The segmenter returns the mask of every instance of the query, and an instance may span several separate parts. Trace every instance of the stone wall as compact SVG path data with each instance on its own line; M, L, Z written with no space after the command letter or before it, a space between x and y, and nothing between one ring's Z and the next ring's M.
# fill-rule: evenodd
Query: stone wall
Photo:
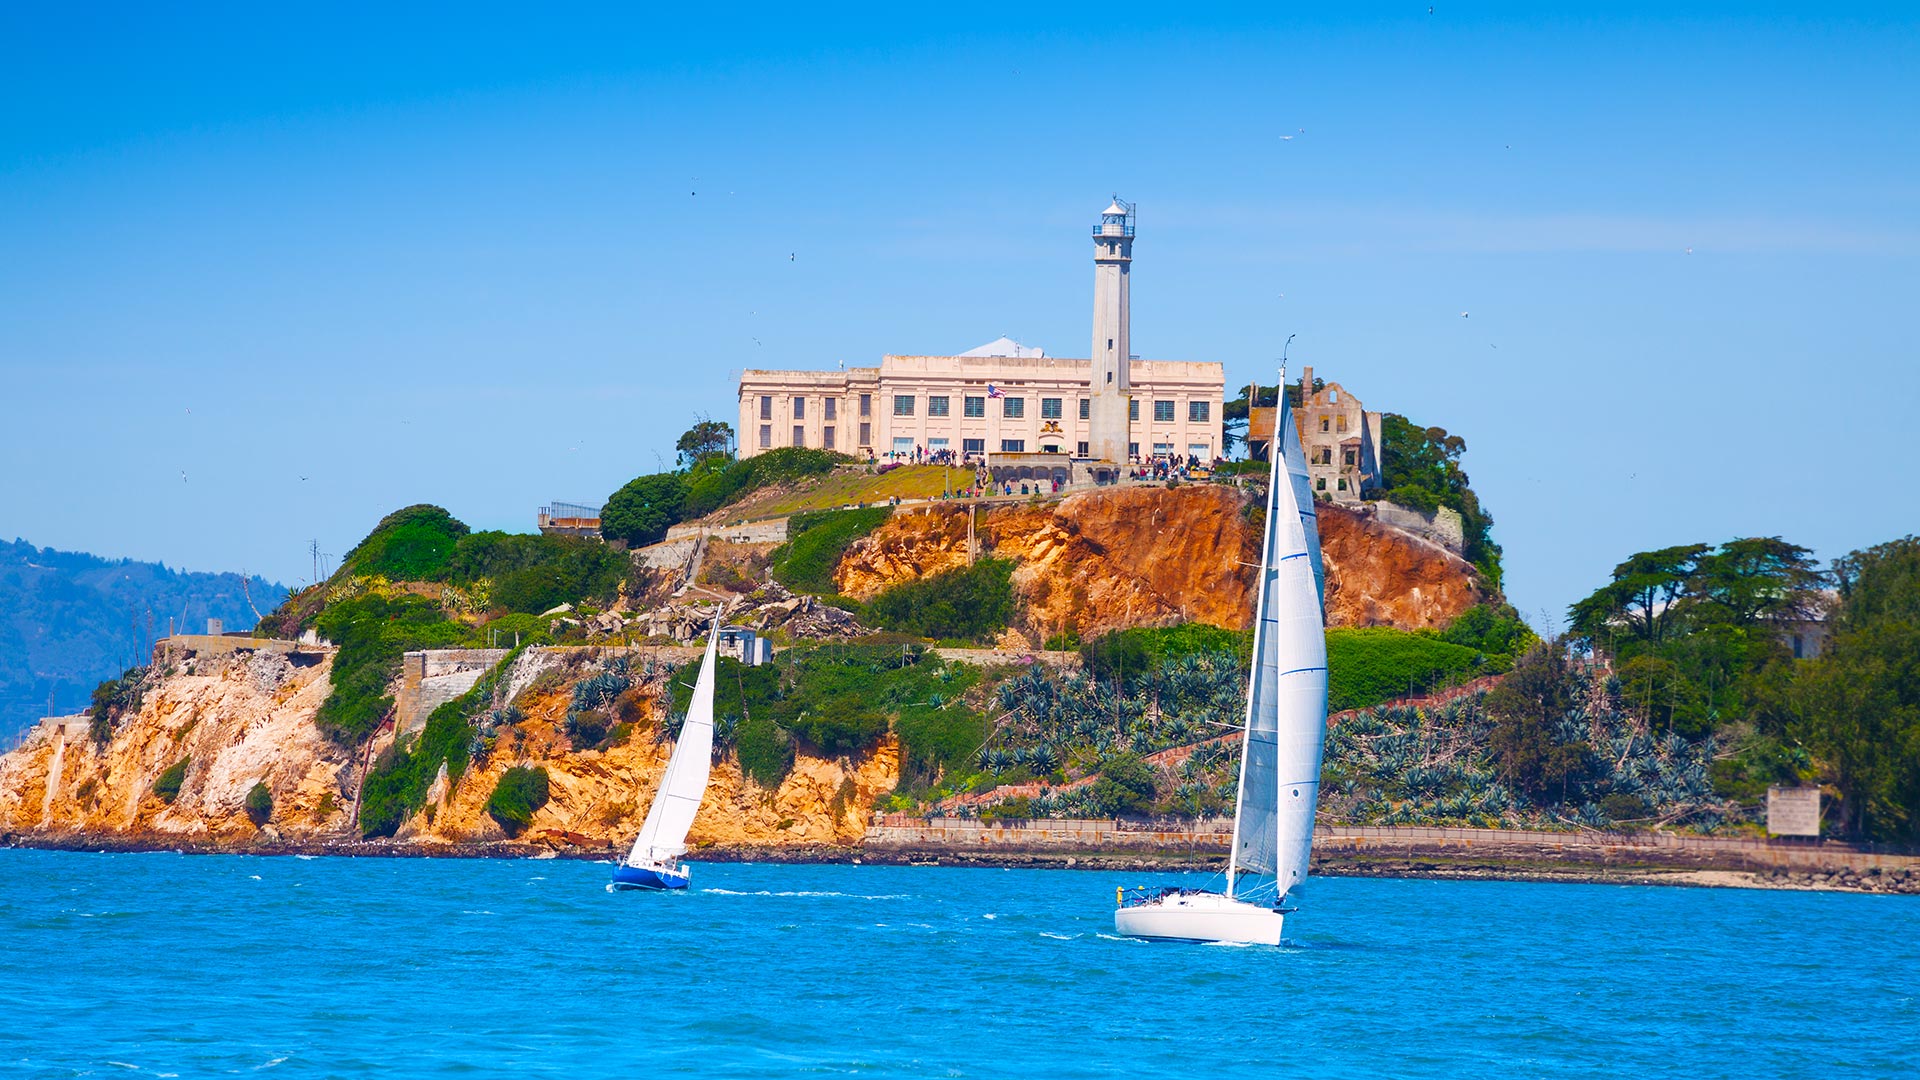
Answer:
M465 693L489 670L508 654L507 649L447 649L414 651L404 654L401 686L395 698L396 737L404 737L423 728L433 710Z

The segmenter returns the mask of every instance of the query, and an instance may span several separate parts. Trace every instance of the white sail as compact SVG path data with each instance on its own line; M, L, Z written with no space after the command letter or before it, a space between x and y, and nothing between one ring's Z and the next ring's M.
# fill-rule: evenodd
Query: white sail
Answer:
M1274 875L1281 897L1307 877L1326 716L1326 662L1318 536L1302 447L1285 404L1276 411L1264 544L1261 563L1244 745L1228 889L1239 872Z
M712 718L715 687L715 662L719 621L715 619L688 711L658 791L626 862L633 866L655 865L675 858L685 851L685 840L705 793L710 770L713 735Z

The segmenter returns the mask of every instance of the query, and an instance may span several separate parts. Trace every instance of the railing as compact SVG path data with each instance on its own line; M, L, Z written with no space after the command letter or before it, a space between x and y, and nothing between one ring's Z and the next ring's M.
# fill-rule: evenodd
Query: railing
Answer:
M1092 234L1093 238L1114 237L1134 238L1135 234L1135 227L1131 225L1103 224L1092 227Z

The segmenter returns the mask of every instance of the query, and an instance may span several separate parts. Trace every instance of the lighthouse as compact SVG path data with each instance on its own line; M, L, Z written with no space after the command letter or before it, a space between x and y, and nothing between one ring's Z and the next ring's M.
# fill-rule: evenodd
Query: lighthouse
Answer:
M1116 195L1093 230L1095 271L1089 419L1089 457L1124 465L1129 458L1129 405L1130 391L1129 290L1131 253L1135 231L1135 205L1124 202Z

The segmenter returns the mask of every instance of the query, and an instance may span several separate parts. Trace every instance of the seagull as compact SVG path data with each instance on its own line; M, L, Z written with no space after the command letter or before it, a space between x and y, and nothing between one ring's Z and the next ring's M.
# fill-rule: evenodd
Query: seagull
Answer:
M1470 313L1465 311L1460 313L1462 318L1466 318L1470 317Z
M796 257L794 253L790 253L789 260L790 258L790 262L795 261Z
M1693 252L1693 248L1688 246L1685 250L1685 254L1691 255Z
M310 479L306 476L299 476L299 480L304 482Z
M187 474L183 469L181 472L181 476L183 483L187 483Z
M1279 137L1282 141L1289 141L1293 140L1297 136L1291 135L1283 135Z

